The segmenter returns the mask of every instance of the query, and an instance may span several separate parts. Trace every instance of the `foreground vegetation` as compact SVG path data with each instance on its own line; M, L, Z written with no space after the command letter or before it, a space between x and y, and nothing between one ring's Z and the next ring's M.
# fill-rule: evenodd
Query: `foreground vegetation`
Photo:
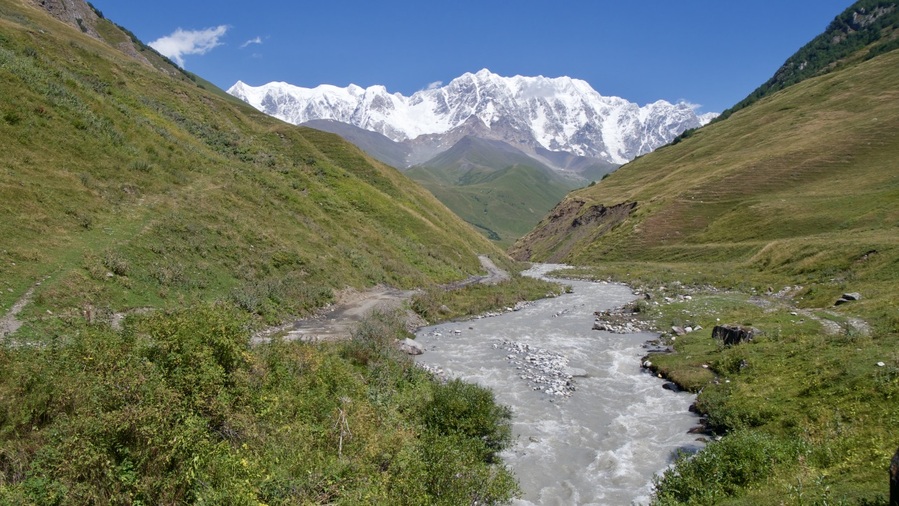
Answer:
M246 313L225 305L201 305L190 309L132 319L120 334L104 326L81 326L42 347L0 347L0 496L2 504L322 504L492 504L509 499L518 489L513 477L497 460L496 454L510 443L509 409L496 405L488 389L456 381L442 385L395 350L392 340L405 337L400 316L383 312L366 319L349 342L318 345L278 342L249 349Z
M509 410L495 404L490 391L457 381L441 385L394 350L394 339L407 337L396 314L377 314L362 324L351 341L313 345L277 341L250 348L250 330L308 314L332 301L335 289L383 284L407 288L454 282L480 272L477 254L490 254L500 266L511 265L502 252L402 174L372 159L334 135L284 124L232 99L199 78L177 68L79 0L41 3L0 0L0 219L0 334L0 371L0 504L493 504L513 497L518 485L495 456L510 442ZM67 25L44 10L76 12L78 24Z

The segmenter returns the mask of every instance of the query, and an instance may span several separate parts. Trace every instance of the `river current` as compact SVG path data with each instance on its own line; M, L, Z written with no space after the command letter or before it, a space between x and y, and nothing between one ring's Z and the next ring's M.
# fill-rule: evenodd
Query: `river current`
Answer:
M524 495L514 505L623 505L648 503L652 497L652 477L670 465L677 450L696 451L701 444L687 431L698 424L698 419L687 410L696 397L663 389L663 382L641 369L639 360L645 353L643 343L658 336L650 333L618 334L592 330L593 312L620 306L636 298L626 285L563 280L574 292L554 298L540 300L519 310L485 318L421 328L415 337L427 350L417 359L432 368L441 368L449 379L458 377L493 389L499 402L512 407L515 444L501 455L519 480ZM552 385L550 374L540 374L541 368L561 367L574 376L569 382L564 375ZM539 276L562 266L539 264L524 274Z

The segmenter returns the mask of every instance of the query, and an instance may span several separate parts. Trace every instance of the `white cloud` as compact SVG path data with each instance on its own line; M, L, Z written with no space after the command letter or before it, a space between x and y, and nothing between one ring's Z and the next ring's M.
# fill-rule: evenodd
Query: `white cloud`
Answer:
M429 90L433 90L438 88L442 86L444 82L440 81L436 81L429 84L428 85L426 89Z
M248 40L241 45L240 48L245 48L250 45L253 44L262 44L263 42L260 36L255 37L255 38Z
M148 44L161 54L171 59L180 66L184 67L184 56L196 54L201 55L220 45L219 39L227 32L229 26L222 25L204 30L184 30L180 28L171 34Z

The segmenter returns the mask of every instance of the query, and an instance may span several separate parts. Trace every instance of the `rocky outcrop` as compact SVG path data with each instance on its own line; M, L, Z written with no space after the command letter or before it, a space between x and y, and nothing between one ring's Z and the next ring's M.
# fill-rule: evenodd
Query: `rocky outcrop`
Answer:
M416 341L412 339L407 338L402 340L398 340L397 343L398 348L403 352L413 356L420 355L424 352L424 348L421 344Z
M837 306L853 301L857 301L861 299L861 294L857 292L853 292L851 293L844 293L841 298L836 301L834 305Z
M174 68L164 66L155 66L141 53L141 49L148 49L130 33L122 30L122 40L118 42L106 41L97 28L104 19L103 14L84 0L31 0L32 5L44 10L57 19L79 29L82 33L111 45L130 57L145 65L154 67L170 75L177 75L178 71ZM121 26L116 28L121 30Z
M529 261L535 250L554 248L553 252L548 258L538 255L545 263L563 262L570 251L582 241L593 241L626 220L638 207L638 202L624 202L610 206L599 204L590 205L585 200L578 198L570 198L559 203L535 229L518 241L509 251L511 256L519 260Z
M94 9L89 6L84 0L32 0L32 3L38 7L47 11L54 17L70 25L77 27L83 32L98 40L102 38L97 31L96 27L99 17Z

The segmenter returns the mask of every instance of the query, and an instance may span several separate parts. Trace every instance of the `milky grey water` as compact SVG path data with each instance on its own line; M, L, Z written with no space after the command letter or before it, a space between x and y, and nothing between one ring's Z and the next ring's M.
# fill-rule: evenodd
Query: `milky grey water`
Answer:
M641 345L657 335L648 333L622 335L592 330L594 311L623 305L636 297L625 285L569 281L563 282L573 287L573 293L539 301L523 309L493 317L421 328L416 339L426 346L418 361L443 369L450 378L458 377L492 388L499 402L512 407L515 444L502 455L519 479L524 495L515 505L621 505L649 503L652 491L651 478L669 465L677 448L695 451L699 444L687 431L699 422L688 410L695 396L662 389L662 381L640 369L640 358L646 353ZM528 375L525 354L516 353L511 342L557 362L567 361L568 368L587 375L573 378L574 391L561 388L571 396L546 394L547 387L521 377ZM560 266L538 265L528 273L538 276Z

